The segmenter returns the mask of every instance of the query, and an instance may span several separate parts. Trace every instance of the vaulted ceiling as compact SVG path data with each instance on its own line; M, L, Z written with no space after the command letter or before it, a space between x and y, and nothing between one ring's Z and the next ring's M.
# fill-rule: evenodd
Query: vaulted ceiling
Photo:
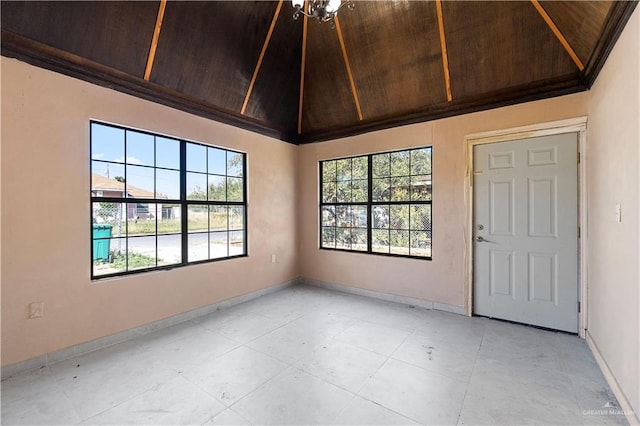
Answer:
M1 2L2 54L176 108L295 143L312 142L585 90L589 89L637 3L624 1L356 1L354 9L341 8L335 28L312 19L293 19L293 9L289 1L259 1L133 2L58 2Z

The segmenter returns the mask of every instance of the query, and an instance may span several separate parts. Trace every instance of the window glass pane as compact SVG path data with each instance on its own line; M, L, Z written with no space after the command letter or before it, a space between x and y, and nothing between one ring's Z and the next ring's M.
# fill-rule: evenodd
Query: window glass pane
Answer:
M181 263L181 235L173 234L175 235L159 235L157 239L158 266L170 265L174 264Z
M243 178L227 177L227 200L237 202L243 201Z
M336 206L336 225L340 227L350 227L351 223L350 210L348 206Z
M431 175L418 175L411 177L411 199L414 201L427 201L431 200L431 191L432 187L431 180Z
M157 209L158 217L157 221L158 225L158 234L170 234L174 233L178 234L182 232L181 215L181 206L178 204L158 204Z
M187 173L187 200L207 200L207 195L206 191L207 189L207 175L198 173Z
M391 183L389 178L383 178L381 179L373 179L372 197L372 201L375 202L385 201L389 201L391 192L390 187Z
M111 260L111 251L114 247L113 243L114 237L119 236L118 227L122 228L120 213L122 209L122 205L118 203L113 203L100 202L96 203L92 203L92 249L93 273L101 275L117 272L118 271L112 271L110 266Z
M200 172L207 173L207 147L198 144L188 143L186 145L186 163L187 171L196 172Z
M422 148L424 149L411 150L411 175L420 175L431 174L431 148Z
M156 198L163 199L171 199L176 200L180 199L180 175L179 171L159 169L156 169Z
M327 183L328 182L332 182L337 180L336 169L336 161L326 161L322 163L322 178L323 182Z
M390 205L390 227L393 229L409 229L409 205Z
M337 181L347 181L352 179L351 172L351 159L342 159L336 161L337 167Z
M229 206L229 229L234 230L240 230L245 229L244 218L244 206Z
M365 180L356 180L352 181L352 202L366 202L368 197L368 182L365 178Z
M188 234L188 261L191 262L203 260L207 260L209 257L209 242L208 238L209 234L208 232L204 233L192 233Z
M153 168L128 165L126 167L126 185L127 197L144 198L154 198L155 194L154 185L155 181Z
M367 229L352 229L351 234L352 232L352 249L359 251L367 251Z
M93 196L116 197L124 197L124 165L113 163L107 163L99 161L92 161L91 190Z
M386 177L390 176L390 155L387 153L384 154L372 155L372 165L373 177L376 178Z
M389 253L390 249L389 244L389 230L384 230L374 229L372 232L372 251L382 253Z
M244 249L244 231L229 231L229 256L233 256L245 254Z
M378 229L383 228L389 228L389 205L373 206L373 227Z
M180 168L180 145L179 141L172 139L156 136L156 166L158 167L169 168L179 170Z
M213 259L217 258L226 257L229 255L228 246L228 234L225 230L224 232L214 232L210 233L210 258Z
M328 203L335 203L337 200L337 192L336 183L334 182L324 182L323 185L323 191L322 198L323 202Z
M351 181L339 181L337 184L337 202L352 202L351 195Z
M188 228L189 232L205 231L209 231L208 214L208 206L204 205L189 205L187 210Z
M121 203L103 202L92 202L92 207L94 230L101 230L105 232L109 232L114 236L120 236L125 232L124 230L126 214L126 209L125 204ZM108 225L110 226L98 227L94 225ZM106 236L102 231L98 236Z
M323 227L322 230L322 238L321 243L322 247L329 248L335 248L335 228L333 227Z
M410 151L401 151L399 152L395 152L390 154L391 166L391 176L410 176L410 170L409 166L410 160Z
M410 247L410 254L413 256L429 257L431 254L430 246L431 242L430 234L425 231L411 231L410 236L411 240Z
M227 176L234 176L238 177L243 176L243 165L242 163L243 155L239 153L235 153L227 150Z
M93 239L93 275L96 276L125 272L126 270L126 238L108 238L106 239ZM102 256L103 252L107 254Z
M409 231L403 230L396 230L392 229L390 232L390 253L395 254L409 255Z
M410 177L397 177L395 178L391 178L391 201L410 201Z
M109 126L96 123L91 123L91 160L97 160L110 161L124 163L124 139L124 130Z
M322 225L325 226L335 226L336 224L336 218L335 207L333 206L325 206L323 207L322 208Z
M156 204L132 203L127 203L127 236L142 235L155 235L156 231Z
M411 207L410 230L431 230L431 205L412 205Z
M226 175L226 151L221 149L209 147L208 150L208 168L207 170L209 174Z
M227 178L223 176L212 175L208 175L208 197L209 201L226 201L227 182Z
M225 206L209 206L209 231L227 231L229 225L228 208Z
M133 131L126 131L126 162L127 164L154 166L155 162L154 136Z
M336 248L341 249L351 249L351 232L350 228L336 228Z
M353 179L366 179L368 175L368 157L365 156L361 157L357 157L352 159L352 175Z
M352 225L353 227L362 228L367 228L368 219L367 214L367 206L351 206Z
M156 266L156 240L155 236L131 237L127 239L127 270L151 268Z

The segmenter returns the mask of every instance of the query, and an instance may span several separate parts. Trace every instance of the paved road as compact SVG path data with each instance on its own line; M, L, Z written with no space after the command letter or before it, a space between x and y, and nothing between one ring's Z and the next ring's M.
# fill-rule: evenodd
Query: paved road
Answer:
M227 233L213 233L211 237L211 244L209 244L209 236L206 232L205 233L189 234L188 240L189 248L189 261L208 259L210 249L212 257L223 257L227 255ZM158 245L158 257L162 262L167 264L179 262L181 257L181 235L159 235L157 243ZM146 236L142 237L129 237L128 246L129 251L152 257L156 256L156 240L155 236ZM125 250L125 239L113 238L110 244L110 250ZM231 231L230 236L232 241L242 241L243 235L243 231ZM242 247L237 247L234 245L230 247L232 255L241 253Z

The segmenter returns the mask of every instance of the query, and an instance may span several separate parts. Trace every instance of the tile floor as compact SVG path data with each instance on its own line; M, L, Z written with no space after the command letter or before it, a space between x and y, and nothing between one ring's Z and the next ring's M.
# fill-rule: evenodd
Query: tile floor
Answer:
M2 424L203 424L207 425L274 424L552 424L628 424L623 416L617 414L617 403L584 341L576 337L482 318L470 318L438 311L432 311L311 287L295 286L207 316L3 381L2 386ZM613 414L594 415L594 410Z

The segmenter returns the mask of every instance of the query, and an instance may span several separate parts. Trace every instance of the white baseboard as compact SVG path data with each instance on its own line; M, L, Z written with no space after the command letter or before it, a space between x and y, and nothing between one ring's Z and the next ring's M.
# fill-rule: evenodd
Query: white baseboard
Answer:
M464 307L426 300L380 292L365 289L326 282L302 277L300 283L327 289L388 301L418 307L443 311L462 315L466 315Z
M612 372L608 366L598 347L590 333L586 330L586 341L593 354L595 359L618 402L630 425L640 425L640 413L635 413L623 390L619 385Z
M2 367L0 376L2 380L18 374L38 369L68 359L133 339L140 336L212 313L212 312L234 306L280 290L299 283L300 278L292 280L239 296L160 320L107 336L39 356L28 360Z

